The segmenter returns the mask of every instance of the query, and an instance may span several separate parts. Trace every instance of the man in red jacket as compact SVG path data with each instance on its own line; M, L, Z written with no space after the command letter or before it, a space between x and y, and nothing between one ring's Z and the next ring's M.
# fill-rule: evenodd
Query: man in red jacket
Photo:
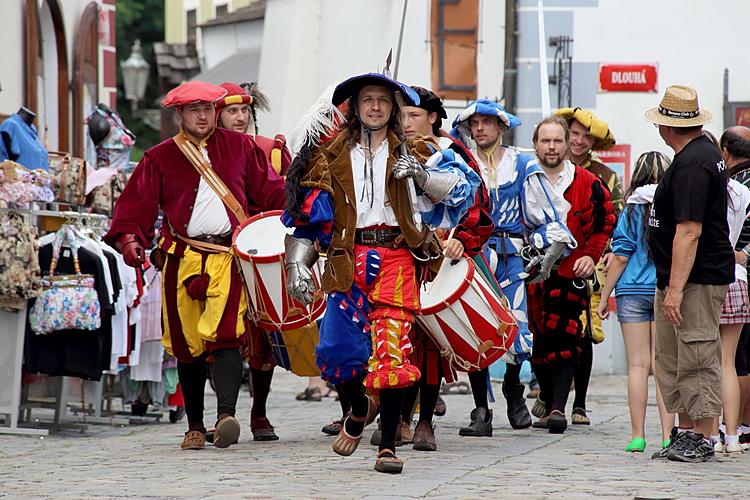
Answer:
M563 433L567 427L565 409L577 359L583 349L583 331L580 315L587 305L588 293L585 280L591 276L606 246L615 224L614 212L607 186L594 174L564 159L568 146L568 130L566 121L556 115L545 119L535 129L533 140L538 160L559 200L558 212L579 245L553 269L549 277L542 283L530 285L528 290L530 325L535 338L531 362L540 384L542 398L545 403L545 415L533 425L538 428L547 428L552 433Z
M282 209L285 205L284 180L272 169L264 153L248 135L215 127L215 102L226 95L225 88L199 81L191 81L168 92L162 105L176 108L181 122L180 133L147 151L116 204L111 229L104 239L120 251L128 265L138 268L144 261L144 248L150 247L155 235L154 226L161 208L163 219L158 247L152 254L163 273L163 345L178 361L178 373L185 400L188 428L181 446L184 450L205 448L205 427L203 421L204 395L208 359L218 402L215 447L224 448L238 441L240 426L234 415L241 381L242 360L239 348L245 331L244 317L247 309L242 278L229 249L232 232L239 224L237 213L227 208L222 200L178 147L176 140L182 140L208 163L210 171L221 179L247 215L252 215L254 208L265 210Z

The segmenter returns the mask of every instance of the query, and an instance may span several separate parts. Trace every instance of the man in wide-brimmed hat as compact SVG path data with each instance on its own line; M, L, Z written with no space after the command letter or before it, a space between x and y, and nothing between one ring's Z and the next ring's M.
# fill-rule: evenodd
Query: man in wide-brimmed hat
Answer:
M316 287L310 270L319 255L314 241L328 253L321 284L328 297L315 357L325 379L337 384L337 388L351 401L352 410L334 442L333 450L344 457L352 454L360 444L365 425L374 418L374 407L365 395L365 388L379 395L382 430L375 470L387 473L400 473L404 464L395 454L395 440L406 388L420 380L420 369L411 362L412 347L410 334L420 302L420 277L432 261L436 267L440 250L431 235L431 227L454 227L472 205L481 179L451 151L434 153L422 139L408 140L403 133L399 101L419 103L419 96L410 88L380 74L370 73L347 79L336 87L330 103L335 107L348 102L345 128L331 141L304 146L290 168L289 177L302 179L290 187L291 192L283 221L296 230L286 241L287 290L301 301L310 302ZM421 190L417 201L412 198L411 181Z
M226 89L206 82L190 81L170 91L162 103L164 107L175 107L181 122L179 134L146 151L116 205L110 231L104 239L121 252L126 263L137 268L144 263L144 249L150 247L155 235L154 227L160 208L164 217L157 249L152 252L151 259L163 272L163 342L168 352L177 358L179 377L185 400L188 427L181 449L201 449L205 447L206 429L203 420L205 381L209 364L217 398L217 418L213 446L223 449L236 442L240 433L240 425L235 416L242 371L242 360L239 348L245 329L243 318L247 308L240 271L234 263L230 249L232 233L242 218L261 210L283 209L285 199L283 179L273 170L263 152L248 135L216 127L215 103L226 95ZM228 208L226 190L217 195L215 177L222 181L239 207ZM204 173L198 171L199 157L203 160Z
M713 418L719 416L722 410L721 351L719 332L719 317L729 284L734 281L734 253L730 243L727 219L727 191L726 168L719 149L703 134L702 125L711 121L711 113L699 107L697 93L690 87L675 85L667 88L659 106L646 111L645 118L656 125L666 144L675 151L674 160L657 187L649 221L649 243L657 274L655 357L655 374L667 411L679 414L680 432L674 430L668 447L656 453L654 457L686 462L699 462L714 459L714 449L710 434Z
M572 163L591 172L600 178L609 188L615 216L618 217L624 206L624 194L621 180L617 173L594 156L594 151L607 151L615 145L615 137L608 124L590 111L577 107L559 109L554 113L567 121L569 130L569 142L568 157ZM597 263L596 270L589 281L590 299L587 307L581 317L584 328L590 331L575 370L575 396L572 415L572 424L590 424L586 408L586 399L593 362L593 343L598 343L604 340L604 333L602 321L596 314L592 314L599 306L605 270L611 254L607 250L601 261Z

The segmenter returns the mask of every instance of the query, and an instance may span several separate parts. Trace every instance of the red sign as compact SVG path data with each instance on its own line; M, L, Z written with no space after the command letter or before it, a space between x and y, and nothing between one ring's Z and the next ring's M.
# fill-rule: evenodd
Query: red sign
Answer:
M750 126L750 107L740 107L736 109L735 113L736 119L736 125Z
M630 167L631 145L627 144L617 144L612 149L605 151L597 151L596 154L601 162L605 164L617 173L623 185L623 189L627 189L630 179Z
M612 64L602 63L599 67L599 92L657 92L658 64Z

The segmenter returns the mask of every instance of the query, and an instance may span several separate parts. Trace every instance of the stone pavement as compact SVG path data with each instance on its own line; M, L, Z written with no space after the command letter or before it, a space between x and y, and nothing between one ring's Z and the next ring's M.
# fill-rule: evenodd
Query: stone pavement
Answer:
M621 451L630 439L624 377L595 377L588 397L592 427L573 426L562 436L535 429L510 431L502 401L495 402L494 438L460 438L456 432L465 424L472 406L471 396L447 395L448 415L436 420L439 451L431 454L400 447L400 455L405 461L404 473L394 477L373 472L375 449L369 445L370 427L359 449L349 458L338 457L329 449L333 438L322 435L319 428L340 413L338 403L329 398L319 403L294 401L294 394L304 388L306 381L278 369L270 399L270 416L282 440L274 443L252 443L248 426L244 428L239 444L224 450L182 451L178 448L186 424L136 424L125 427L93 426L85 433L65 431L43 438L0 436L0 497L90 498L95 497L171 498L194 497L225 498L566 498L706 498L747 497L750 455L693 465L649 460L660 439L653 393L648 411L648 445L646 454L628 454ZM249 407L248 393L241 393L240 419L246 424ZM208 388L207 404L214 414L213 397ZM495 394L500 395L500 386L495 384Z

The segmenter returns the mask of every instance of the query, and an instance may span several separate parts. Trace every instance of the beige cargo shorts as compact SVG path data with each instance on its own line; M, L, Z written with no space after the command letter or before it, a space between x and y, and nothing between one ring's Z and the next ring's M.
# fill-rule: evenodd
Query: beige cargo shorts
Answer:
M728 289L728 285L702 285L689 283L685 286L680 310L683 320L679 327L666 322L663 310L664 290L656 290L655 309L656 335L655 340L655 374L667 411L671 413L684 412L694 420L719 416L722 409L721 363L721 350L719 332L719 321L722 305Z

